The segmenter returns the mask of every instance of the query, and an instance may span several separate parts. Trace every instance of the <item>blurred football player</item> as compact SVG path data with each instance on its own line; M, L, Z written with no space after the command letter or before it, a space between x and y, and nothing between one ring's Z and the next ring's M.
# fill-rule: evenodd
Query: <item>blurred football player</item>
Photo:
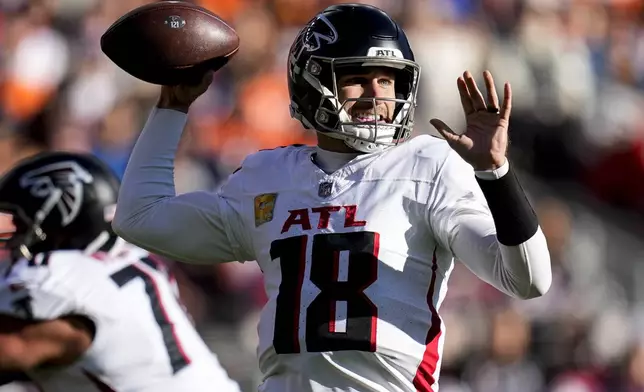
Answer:
M107 391L157 392L196 391L239 391L236 383L231 380L195 330L179 301L165 269L145 251L125 242L114 234L110 226L120 182L109 169L92 156L67 153L43 153L18 164L0 180L0 210L12 216L15 229L6 244L11 260L0 262L0 380L11 382L10 375L27 374L44 392Z
M485 74L487 93L484 97L468 71L457 82L468 127L459 136L438 120L431 120L446 140L425 135L411 138L420 70L403 30L384 12L369 5L343 4L326 8L305 26L290 49L287 76L293 117L318 134L318 146L292 146L250 154L218 193L200 192L175 195L172 164L191 103L207 88L212 76L208 74L200 86L164 86L158 103L139 138L125 174L113 227L124 238L146 249L193 264L257 260L263 272L268 299L259 324L259 361L264 380L259 390L272 392L305 391L437 391L445 328L438 311L447 291L447 283L456 257L482 279L509 295L524 299L542 296L552 282L549 252L538 221L506 157L512 89L507 83L500 103L490 73Z

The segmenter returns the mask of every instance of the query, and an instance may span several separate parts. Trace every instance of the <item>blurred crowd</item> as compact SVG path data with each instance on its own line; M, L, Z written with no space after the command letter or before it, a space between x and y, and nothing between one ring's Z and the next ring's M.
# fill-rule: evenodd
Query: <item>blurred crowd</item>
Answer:
M371 0L367 2L387 10L405 27L422 70L415 134L432 133L427 120L437 116L455 129L463 128L464 120L455 81L466 68L479 76L485 68L491 70L498 82L511 81L515 95L511 127L512 159L522 171L525 185L535 205L551 250L554 280L549 294L529 302L508 299L457 264L442 313L447 329L441 392L644 392L644 291L640 282L644 277L644 0ZM100 50L100 36L120 15L150 0L1 0L0 5L0 173L18 160L42 150L56 149L92 151L122 176L133 144L157 98L159 87L135 80L112 64ZM229 65L216 74L214 84L194 105L176 166L178 192L216 188L246 155L260 149L295 143L314 143L314 136L289 117L286 78L286 53L300 26L318 11L337 0L202 0L198 2L232 24L241 37L241 49ZM260 382L255 357L257 316L265 300L260 269L253 263L206 266L191 266L168 261L174 268L185 301L202 335L230 373L249 392Z

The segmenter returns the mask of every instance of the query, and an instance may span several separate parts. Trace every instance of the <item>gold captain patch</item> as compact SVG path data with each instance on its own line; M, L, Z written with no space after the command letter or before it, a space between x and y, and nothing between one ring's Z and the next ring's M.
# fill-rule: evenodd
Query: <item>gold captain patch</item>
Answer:
M273 219L273 214L275 206L275 202L277 197L277 193L269 193L265 194L261 194L255 197L254 202L255 226L257 227Z

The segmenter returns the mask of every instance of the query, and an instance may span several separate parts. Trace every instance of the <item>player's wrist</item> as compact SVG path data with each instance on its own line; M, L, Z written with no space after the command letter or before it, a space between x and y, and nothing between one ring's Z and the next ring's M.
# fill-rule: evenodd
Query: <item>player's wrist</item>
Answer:
M538 219L519 181L511 167L508 166L507 172L500 178L489 180L477 177L476 179L482 191L494 220L499 242L508 246L514 246L524 242L531 238L536 232L538 228Z
M500 165L492 169L484 170L475 170L475 174L478 179L485 180L496 180L506 176L510 169L509 159L505 159L505 161Z
M189 110L190 105L183 103L177 101L169 97L161 95L157 103L157 108L162 109L167 109L179 111L187 114Z

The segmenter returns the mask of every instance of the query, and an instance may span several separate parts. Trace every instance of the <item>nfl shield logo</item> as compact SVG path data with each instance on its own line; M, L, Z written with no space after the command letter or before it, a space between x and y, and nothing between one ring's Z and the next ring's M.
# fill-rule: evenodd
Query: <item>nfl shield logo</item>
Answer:
M333 187L333 182L322 182L324 183L320 183L319 187L318 194L321 197L328 197L331 195Z

